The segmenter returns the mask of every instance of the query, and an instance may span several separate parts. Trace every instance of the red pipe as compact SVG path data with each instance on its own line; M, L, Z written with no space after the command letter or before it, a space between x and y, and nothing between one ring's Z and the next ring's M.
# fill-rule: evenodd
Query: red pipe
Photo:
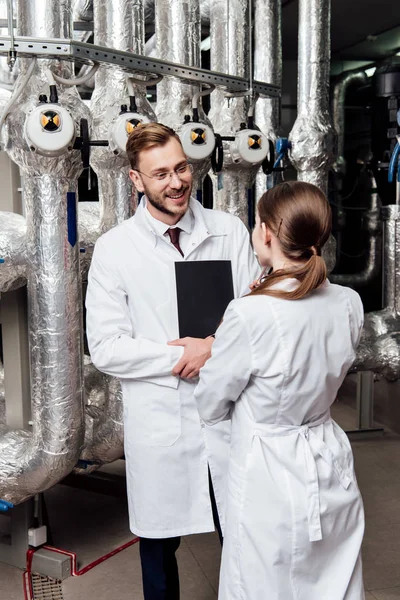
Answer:
M132 540L122 545L92 562L81 569L77 571L77 560L76 553L60 549L50 546L41 546L41 548L54 552L68 556L71 558L72 576L79 576L83 575L106 560L112 557L131 546L139 542L139 538L137 537ZM31 569L33 556L37 549L35 548L29 548L27 552L27 565L26 570L23 575L24 593L24 600L33 600L33 592L31 578Z

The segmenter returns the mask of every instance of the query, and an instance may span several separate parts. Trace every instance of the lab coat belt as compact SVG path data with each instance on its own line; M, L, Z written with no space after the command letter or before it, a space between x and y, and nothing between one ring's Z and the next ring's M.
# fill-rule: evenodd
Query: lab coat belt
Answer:
M254 430L254 435L260 438L273 437L277 437L289 435L300 435L304 441L304 461L306 473L306 480L308 500L308 514L309 536L310 541L317 541L322 539L322 535L320 515L320 499L317 466L315 459L317 455L321 456L326 463L331 467L337 479L344 489L348 489L353 479L352 474L338 462L329 447L313 430L321 424L327 424L332 422L330 416L326 416L317 421L312 423L299 426L286 426L262 424L261 427Z

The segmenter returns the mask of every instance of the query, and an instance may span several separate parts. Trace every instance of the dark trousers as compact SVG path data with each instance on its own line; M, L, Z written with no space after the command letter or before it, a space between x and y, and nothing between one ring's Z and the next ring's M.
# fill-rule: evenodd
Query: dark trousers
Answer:
M180 537L173 538L157 539L140 538L140 556L141 560L144 598L146 600L179 600L180 596L178 567L175 553L179 547L180 543ZM210 496L214 521L219 537L222 546L222 535L211 478L210 473L209 474Z

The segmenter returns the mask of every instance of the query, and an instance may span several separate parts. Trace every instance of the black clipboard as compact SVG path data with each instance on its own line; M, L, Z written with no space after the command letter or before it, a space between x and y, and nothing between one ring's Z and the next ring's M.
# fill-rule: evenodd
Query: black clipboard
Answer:
M200 338L205 338L215 333L220 323L227 306L234 296L231 260L216 260L214 261L183 261L175 263L176 286L179 327L179 334L181 338L186 336Z

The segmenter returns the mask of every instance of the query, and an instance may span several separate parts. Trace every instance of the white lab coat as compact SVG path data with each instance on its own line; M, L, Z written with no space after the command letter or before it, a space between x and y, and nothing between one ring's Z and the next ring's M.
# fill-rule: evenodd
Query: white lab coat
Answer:
M228 481L227 508L219 594L219 600L361 600L364 596L360 552L364 529L363 505L354 473L352 452L346 435L330 417L330 407L353 360L363 323L363 309L359 296L352 290L326 282L321 288L302 300L290 301L262 295L242 298L232 301L217 332L211 358L201 370L199 384L195 392L201 417L210 425L232 416L232 437ZM279 284L284 289L292 289L298 284L292 279Z
M167 346L167 342L179 337L174 263L178 261L213 260L231 260L235 297L242 295L256 275L258 269L249 241L248 231L239 219L227 213L205 209L194 199L190 204L195 225L185 246L190 248L183 259L176 248L154 230L145 213L144 199L134 216L102 236L96 244L90 270L86 302L87 308L87 335L92 361L98 369L121 380L124 406L125 449L130 526L135 535L150 538L165 538L215 530L210 503L206 446L214 451L210 466L218 509L222 515L223 492L229 448L230 424L221 424L217 431L201 423L193 394L197 380L183 380L172 375L172 369L183 354L183 348Z

